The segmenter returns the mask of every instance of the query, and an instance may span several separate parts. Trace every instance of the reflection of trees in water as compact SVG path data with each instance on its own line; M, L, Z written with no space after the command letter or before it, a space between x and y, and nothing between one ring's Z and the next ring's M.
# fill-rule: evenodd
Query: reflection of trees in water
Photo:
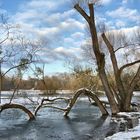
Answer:
M6 139L11 139L13 137L17 137L18 138L19 137L20 138L22 134L26 133L26 132L28 128L28 126L29 128L32 122L26 121L20 121L22 120L18 121L21 123L17 124L18 123L12 119L9 121L4 121L4 123L7 123L7 128L6 126L1 132L0 130L1 134L0 132L0 137ZM16 122L16 124L13 125L13 126L8 124L11 120L11 122L11 123Z
M108 132L108 127L105 127L109 125L110 121L110 117L104 116L101 117L97 119L92 118L95 120L92 120L91 117L89 121L86 117L86 116L83 118L79 118L70 119L72 118L67 117L66 121L67 125L67 126L70 130L71 133L72 131L73 136L77 138L84 139L91 139L89 138L94 139L92 138L97 139L103 138L105 137L107 132ZM81 120L83 120L78 122L82 124L81 125L80 124L78 128L77 122L77 119ZM76 122L75 121L75 119L76 119ZM74 124L73 122L74 122L75 122ZM87 121L84 121L85 120Z
M8 121L16 120L22 118L23 114L23 112L16 109L8 109L10 110L6 110L0 113L0 116L3 121L5 121L10 120Z

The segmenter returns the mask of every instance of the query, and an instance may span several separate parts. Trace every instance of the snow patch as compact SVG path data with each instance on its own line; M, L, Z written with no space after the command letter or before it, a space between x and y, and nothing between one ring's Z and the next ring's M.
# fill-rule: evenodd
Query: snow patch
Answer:
M139 118L139 122L138 126L137 126L133 128L128 130L129 131L123 132L119 132L111 136L105 138L105 140L126 140L124 139L131 140L133 139L140 140L140 120ZM139 116L140 118L140 112L134 112L128 113L124 112L121 112L117 114L124 117L132 118L131 117L135 116ZM123 119L122 121L124 121Z

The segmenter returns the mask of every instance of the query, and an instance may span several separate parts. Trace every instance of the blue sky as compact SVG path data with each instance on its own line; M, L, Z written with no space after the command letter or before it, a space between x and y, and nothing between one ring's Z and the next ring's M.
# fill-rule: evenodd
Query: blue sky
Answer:
M85 42L88 37L87 32L87 25L83 19L73 8L72 0L58 0L56 3L56 0L0 0L0 12L5 14L9 16L9 21L15 24L19 24L22 31L26 37L33 39L39 39L42 43L42 50L37 55L41 57L44 63L46 63L46 73L64 72L69 70L65 63L67 59L73 59L75 63L80 61L82 64L83 58L82 53L83 51L81 47ZM96 8L96 19L97 23L103 22L107 25L110 30L118 29L122 28L127 31L135 28L140 25L140 10L139 6L140 4L140 0L102 0L102 6Z

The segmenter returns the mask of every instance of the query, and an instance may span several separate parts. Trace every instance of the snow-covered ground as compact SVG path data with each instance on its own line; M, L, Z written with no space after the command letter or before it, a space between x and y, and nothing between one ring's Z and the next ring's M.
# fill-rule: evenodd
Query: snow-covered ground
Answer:
M106 138L104 139L107 140L140 140L140 120L139 118L139 122L138 126L135 127L126 131L127 132L120 132L116 133L113 135ZM135 115L139 115L140 117L140 112L125 113L123 112L124 113L119 113L119 115L130 117L134 116Z
M138 126L132 129L131 129L127 132L119 132L109 137L105 138L105 140L134 140L132 139L136 140L140 140L140 123Z

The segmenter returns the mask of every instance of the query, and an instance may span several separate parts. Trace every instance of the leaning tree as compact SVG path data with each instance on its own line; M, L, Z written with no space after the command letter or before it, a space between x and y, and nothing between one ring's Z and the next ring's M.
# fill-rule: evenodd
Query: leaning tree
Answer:
M140 78L140 67L139 62L140 64L140 59L138 59L132 62L129 62L121 66L119 66L119 65L116 53L119 49L124 48L127 46L132 45L132 43L130 44L125 44L115 50L114 44L110 41L106 34L108 34L106 32L100 33L97 32L97 26L95 22L95 12L94 14L95 5L97 1L95 2L88 1L87 6L88 4L89 15L87 12L80 4L80 3L75 4L74 8L77 10L86 21L88 24L90 32L92 45L92 49L94 53L97 65L97 70L103 86L104 90L109 102L111 108L112 114L115 114L121 111L130 111L131 109L131 101L134 89L134 88L136 84ZM101 36L109 52L110 56L111 64L113 68L113 73L115 78L116 90L114 90L109 82L106 69L105 68L106 64L105 53L103 53L100 43L99 38L99 34L101 34ZM125 69L135 65L137 65L137 69L135 74L134 76L128 84L126 89L125 83L123 81L123 76L122 76ZM133 47L135 47L139 45L139 43L133 43Z
M38 50L38 45L34 40L34 42L27 39L25 37L21 32L17 25L9 24L3 15L1 15L0 29L1 34L0 37L0 113L4 110L6 109L15 108L23 110L23 111L29 115L30 119L34 119L34 114L33 116L32 112L22 105L16 104L14 103L13 105L12 101L18 88L20 83L17 84L14 88L14 90L9 101L5 103L1 102L1 94L3 79L9 74L13 74L14 71L14 77L16 74L21 76L23 71L25 71L28 69L29 65L36 61L36 53Z

